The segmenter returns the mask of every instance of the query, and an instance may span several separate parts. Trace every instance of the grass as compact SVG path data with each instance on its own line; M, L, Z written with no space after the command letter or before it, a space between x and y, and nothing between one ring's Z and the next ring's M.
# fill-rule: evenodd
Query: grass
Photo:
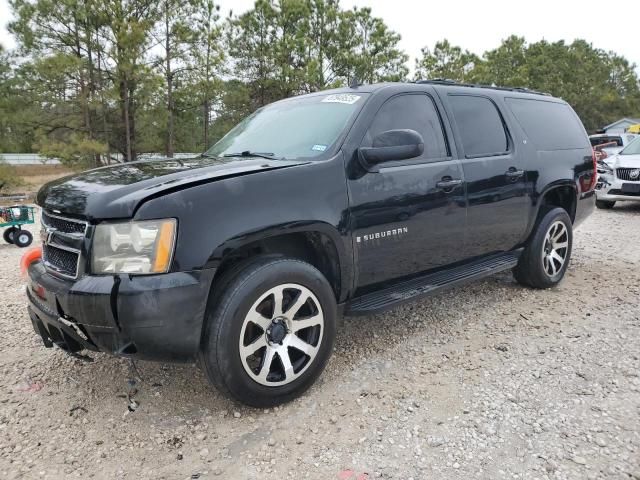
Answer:
M62 165L23 165L21 166L11 166L11 172L17 179L16 184L6 186L2 189L2 193L6 194L17 193L25 193L29 195L35 194L43 184L72 173L74 171Z

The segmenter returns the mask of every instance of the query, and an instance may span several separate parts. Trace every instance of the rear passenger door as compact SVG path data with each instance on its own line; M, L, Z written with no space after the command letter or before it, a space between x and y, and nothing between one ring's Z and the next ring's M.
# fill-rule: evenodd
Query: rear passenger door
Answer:
M357 283L360 287L376 284L459 261L464 258L464 238L466 205L462 169L459 161L452 155L445 134L445 128L433 97L426 93L398 93L385 100L374 115L358 147L370 147L374 138L379 134L388 130L409 129L417 131L424 139L425 149L422 156L406 160L392 161L380 165L379 171L366 173L350 178L348 182L357 270Z
M459 154L466 182L468 204L465 249L469 258L491 253L510 250L522 241L527 225L526 167L524 155L516 151L516 147L503 116L494 100L485 96L453 93L449 93L446 98L453 117Z

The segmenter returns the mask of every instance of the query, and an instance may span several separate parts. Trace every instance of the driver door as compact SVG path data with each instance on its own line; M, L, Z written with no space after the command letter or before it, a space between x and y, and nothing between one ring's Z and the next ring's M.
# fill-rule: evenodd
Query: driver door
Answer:
M370 147L375 137L389 130L410 129L422 134L425 146L424 153L419 157L407 160L391 161L379 164L374 172L368 172L358 178L350 178L348 182L351 221L354 228L354 244L357 285L361 287L380 283L451 264L465 258L464 245L466 222L466 200L462 165L452 155L442 120L433 97L426 92L395 95L384 102L373 119L361 144L362 147Z

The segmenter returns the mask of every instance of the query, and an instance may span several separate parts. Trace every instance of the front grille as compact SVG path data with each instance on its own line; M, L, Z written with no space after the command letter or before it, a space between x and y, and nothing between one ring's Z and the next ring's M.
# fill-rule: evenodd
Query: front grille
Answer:
M640 182L640 169L636 168L617 168L617 177L622 180L636 182Z
M41 219L43 227L42 235L43 243L43 258L45 267L50 271L58 275L73 279L78 277L78 267L80 260L81 252L88 223L74 218L63 217L46 212L42 212L42 217Z
M43 258L46 266L52 269L56 272L62 275L73 278L77 277L78 262L79 258L79 253L74 252L62 249L52 245L45 244L43 247Z
M74 233L85 234L87 223L82 221L60 217L43 212L42 215L42 222L44 226L52 228L62 233Z

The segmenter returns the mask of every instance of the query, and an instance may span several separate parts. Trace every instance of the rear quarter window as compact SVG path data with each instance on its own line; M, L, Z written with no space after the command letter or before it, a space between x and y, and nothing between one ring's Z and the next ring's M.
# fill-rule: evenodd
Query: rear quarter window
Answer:
M590 146L583 126L574 111L567 104L550 101L532 99L512 98L506 98L505 101L530 140L538 149L543 151L564 150L584 148Z

